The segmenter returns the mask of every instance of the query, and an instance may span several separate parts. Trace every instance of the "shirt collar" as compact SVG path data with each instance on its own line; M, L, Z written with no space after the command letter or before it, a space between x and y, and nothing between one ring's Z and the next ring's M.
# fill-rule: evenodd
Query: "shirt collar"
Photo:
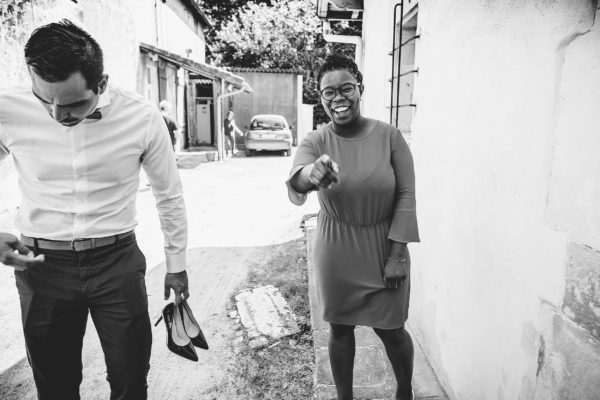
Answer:
M110 105L110 91L108 87L107 87L105 91L101 94L99 95L99 99L96 108L96 110L103 110L101 109Z

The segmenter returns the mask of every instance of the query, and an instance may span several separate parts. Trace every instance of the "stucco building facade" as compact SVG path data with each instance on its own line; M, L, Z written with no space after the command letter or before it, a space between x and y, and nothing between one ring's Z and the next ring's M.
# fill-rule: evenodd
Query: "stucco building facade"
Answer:
M417 205L422 243L409 246L413 255L410 326L451 398L459 400L522 400L600 399L600 163L600 36L600 14L597 1L579 0L494 2L490 1L404 0L403 22L398 11L394 21L394 9L401 1L379 0L325 0L330 11L349 9L358 8L363 21L362 69L365 77L363 114L396 124L410 141L416 167ZM402 50L402 61L394 60L399 44Z

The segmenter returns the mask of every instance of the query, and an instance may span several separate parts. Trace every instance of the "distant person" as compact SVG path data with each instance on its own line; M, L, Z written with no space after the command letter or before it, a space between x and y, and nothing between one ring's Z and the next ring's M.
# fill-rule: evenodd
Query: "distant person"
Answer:
M145 282L146 260L136 241L136 200L140 167L144 168L153 189L164 239L167 271L164 280L165 300L174 292L176 304L189 296L186 270L187 222L181 183L163 119L156 107L138 95L109 87L108 76L103 72L103 52L94 38L68 20L41 26L33 32L25 46L25 58L32 86L0 90L0 160L12 153L19 179L22 202L14 224L21 233L21 238L0 231L0 262L13 267L20 300L23 329L27 354L37 389L37 398L44 400L80 400L79 388L82 380L82 344L89 316L93 321L102 347L112 399L147 400L147 376L150 366L152 335Z
M353 393L353 373L355 349L354 329L356 325L371 326L383 342L397 381L396 400L412 400L413 346L412 339L404 327L408 316L410 285L410 258L406 243L419 241L415 204L415 179L412 155L406 142L399 130L389 124L362 116L359 108L363 91L362 76L354 62L345 56L335 55L327 58L318 75L322 105L331 120L328 124L308 134L298 148L288 182L289 196L294 204L303 204L309 191L317 191L321 206L315 239L314 255L318 293L324 310L323 317L330 325L329 352L332 372L339 400L351 400Z
M177 136L179 132L179 128L175 120L171 117L172 107L171 103L166 100L163 100L159 103L159 107L163 118L167 126L171 140L172 146L174 151L176 150Z
M243 133L237 126L234 119L234 112L230 109L224 122L224 126L226 143L225 144L226 156L228 156L230 150L232 155L236 154L235 143L235 133L242 135Z

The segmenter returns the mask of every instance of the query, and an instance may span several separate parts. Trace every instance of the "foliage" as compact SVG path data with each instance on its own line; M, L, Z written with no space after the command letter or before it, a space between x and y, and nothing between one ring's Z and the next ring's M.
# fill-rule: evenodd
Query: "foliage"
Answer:
M244 6L252 0L230 0L226 1L220 0L198 0L198 3L203 11L206 13L213 24L216 31L220 31L222 25L238 12L238 9ZM267 5L271 5L271 0L254 0L253 3L266 3Z
M213 47L213 53L218 54L220 64L234 66L290 69L303 67L314 50L320 23L310 3L303 0L292 0L288 1L276 1L270 6L264 3L249 3L240 9L237 15L233 17L224 24L216 35L216 41Z
M3 36L12 36L16 30L21 25L26 13L25 7L31 0L9 0L7 1L0 1L0 32L2 32Z

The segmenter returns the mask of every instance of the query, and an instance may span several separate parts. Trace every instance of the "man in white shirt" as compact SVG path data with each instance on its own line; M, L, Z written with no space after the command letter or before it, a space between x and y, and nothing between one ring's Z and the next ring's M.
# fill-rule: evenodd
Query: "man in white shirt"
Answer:
M151 342L151 329L144 278L146 267L145 259L135 241L135 204L140 167L144 168L154 194L164 235L167 271L164 284L165 300L174 292L176 304L189 296L186 270L187 223L181 185L166 126L158 109L141 97L108 87L108 76L104 74L102 52L96 41L87 33L67 20L43 26L34 31L25 47L25 56L32 83L32 88L0 90L0 160L12 153L18 175L22 202L15 222L22 235L20 239L7 233L0 233L0 262L15 267L15 277L20 297L25 343L40 399L80 399L79 386L82 379L81 352L87 317L91 315L99 335L105 357L112 399L146 399Z

